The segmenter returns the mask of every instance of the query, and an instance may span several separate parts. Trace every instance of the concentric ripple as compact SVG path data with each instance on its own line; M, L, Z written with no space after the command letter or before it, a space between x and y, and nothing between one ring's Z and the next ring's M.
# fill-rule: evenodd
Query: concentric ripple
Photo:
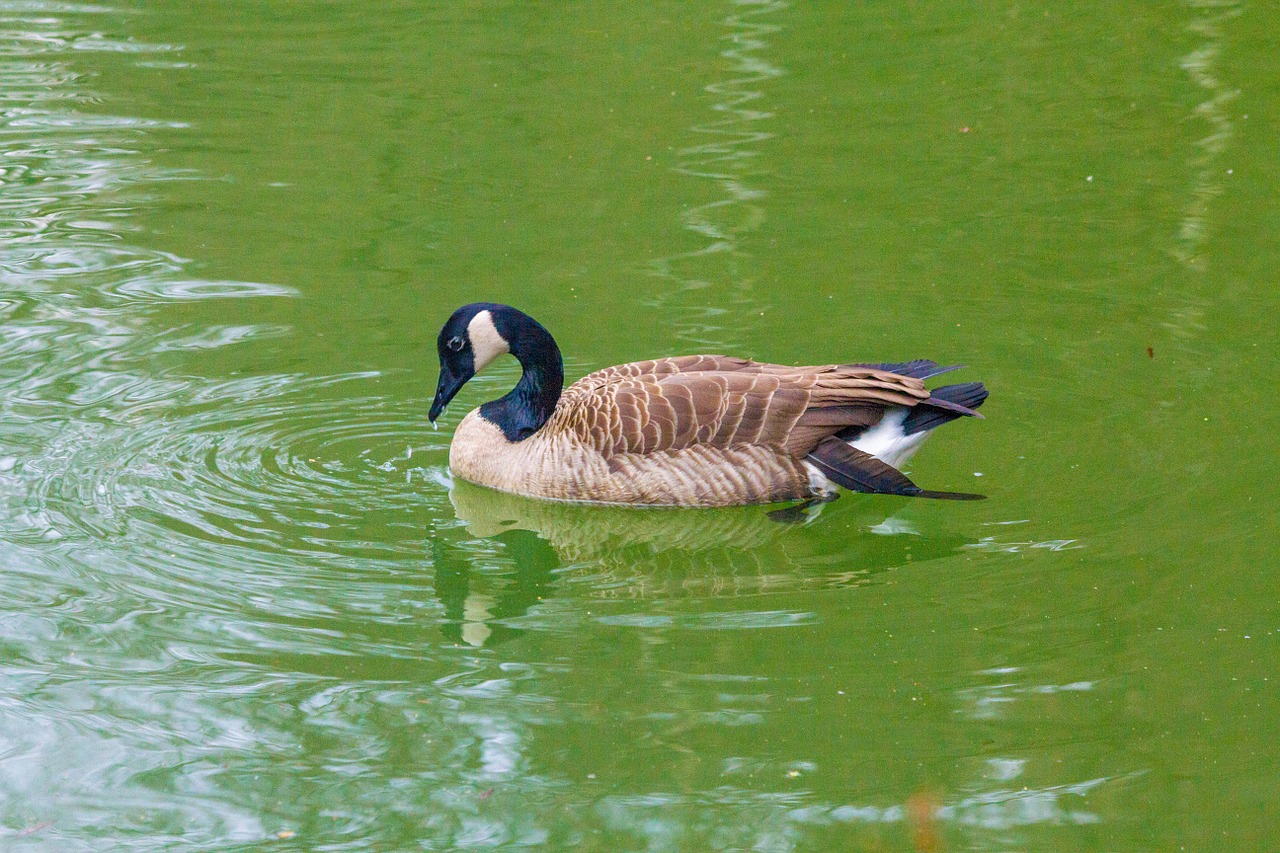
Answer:
M24 479L32 486L27 499L46 529L27 531L46 540L81 534L92 539L130 535L130 543L149 542L172 558L185 539L245 546L263 552L384 559L420 554L425 536L424 517L433 504L447 504L441 485L447 442L426 440L423 429L423 405L416 401L344 394L371 377L352 376L333 378L268 377L222 383L193 394L180 405L145 395L132 408L112 410L110 421L85 422L58 436L39 458L25 466Z

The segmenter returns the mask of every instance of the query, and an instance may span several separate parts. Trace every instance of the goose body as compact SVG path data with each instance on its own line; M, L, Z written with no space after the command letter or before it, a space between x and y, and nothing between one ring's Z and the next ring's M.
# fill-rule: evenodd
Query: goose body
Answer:
M437 340L442 372L429 417L433 422L462 385L499 355L511 353L525 370L512 392L469 413L456 428L448 456L454 477L522 496L567 501L656 506L726 506L831 497L839 485L857 491L928 497L971 498L979 496L921 490L897 469L938 425L975 412L988 393L979 382L925 390L923 379L948 370L930 361L793 367L716 355L690 355L623 364L594 372L564 389L562 358L550 334L536 321L512 307L490 303L475 303L457 309Z

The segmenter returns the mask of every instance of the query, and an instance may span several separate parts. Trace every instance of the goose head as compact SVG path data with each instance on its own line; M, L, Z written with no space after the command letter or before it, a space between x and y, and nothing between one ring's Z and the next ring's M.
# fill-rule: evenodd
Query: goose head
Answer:
M501 404L500 410L490 410L496 418L500 414L505 422L495 421L506 430L507 422L524 433L538 428L546 420L559 397L563 381L563 366L560 352L549 332L530 316L510 306L494 303L479 302L465 305L455 311L440 331L437 342L440 370L436 393L429 411L429 419L433 424L460 389L500 355L511 353L521 364L525 372L514 390L501 400L487 405L491 407Z

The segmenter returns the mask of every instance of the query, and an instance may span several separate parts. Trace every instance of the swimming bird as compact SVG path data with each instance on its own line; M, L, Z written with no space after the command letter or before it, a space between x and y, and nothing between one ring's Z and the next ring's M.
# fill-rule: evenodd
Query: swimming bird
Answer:
M524 371L513 391L468 413L455 430L448 460L454 477L522 496L566 501L655 506L722 506L831 499L839 486L858 492L945 499L977 499L981 495L924 490L898 469L936 427L962 416L974 416L989 392L977 381L925 390L923 380L954 369L927 360L793 367L719 355L673 356L603 368L564 388L563 359L551 334L531 316L504 304L480 302L459 307L442 327L437 343L441 374L428 417L433 424L463 385L503 353L516 357Z

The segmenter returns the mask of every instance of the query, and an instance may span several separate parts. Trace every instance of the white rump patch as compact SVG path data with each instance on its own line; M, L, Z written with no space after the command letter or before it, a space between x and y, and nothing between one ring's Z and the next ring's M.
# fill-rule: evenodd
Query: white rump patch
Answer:
M909 410L903 406L887 411L880 422L865 431L854 440L849 443L851 447L876 457L893 467L898 468L917 450L932 430L926 430L909 435L904 434L903 425Z
M474 371L478 373L498 356L509 352L509 344L496 329L490 310L484 310L477 313L468 324L467 331L473 351Z

